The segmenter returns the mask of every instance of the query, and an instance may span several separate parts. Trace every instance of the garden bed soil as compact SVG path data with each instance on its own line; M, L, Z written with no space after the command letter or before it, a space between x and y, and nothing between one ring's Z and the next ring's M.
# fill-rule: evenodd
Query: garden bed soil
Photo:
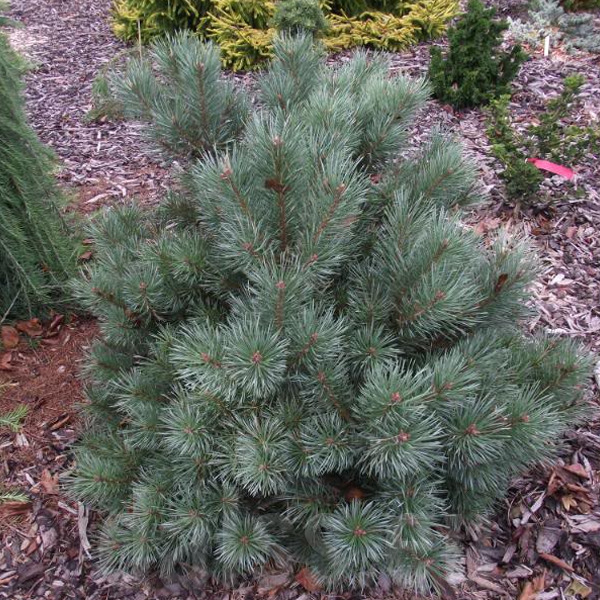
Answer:
M88 553L95 529L94 515L68 497L60 485L72 467L71 447L80 430L78 404L83 400L79 375L82 358L98 330L93 321L76 319L36 338L24 335L7 362L6 353L0 350L0 363L10 368L0 371L0 413L24 403L31 409L19 434L0 429L0 470L3 486L25 492L29 500L0 508L0 598L15 600L35 598L108 600L159 598L279 598L288 599L320 597L305 573L297 578L288 573L268 574L230 591L207 580L203 571L195 570L170 582L120 575L102 576ZM172 182L167 165L152 153L141 137L139 125L105 120L94 124L85 117L91 106L91 85L95 74L124 48L112 35L108 24L110 0L14 0L11 15L25 26L11 32L11 41L36 67L26 75L27 108L32 124L44 142L53 147L62 165L58 177L72 201L69 209L84 213L135 199L154 205ZM446 589L443 598L509 598L546 600L568 598L600 598L600 423L597 417L597 386L590 380L590 398L596 409L586 425L568 433L559 465L533 472L517 482L493 521L483 530L465 532L466 562L451 579L455 590ZM458 113L432 100L421 113L411 138L417 147L435 124L457 133L481 171L482 188L490 199L471 213L466 224L484 236L492 235L502 226L527 232L538 250L541 274L534 290L532 330L550 331L578 339L591 350L600 351L600 170L595 156L577 167L577 193L565 194L565 182L549 178L544 189L548 202L537 209L516 211L507 205L498 176L500 167L492 156L485 132L485 114L479 110ZM597 57L566 55L556 48L548 59L534 52L516 80L512 107L518 123L528 124L550 95L558 93L563 75L579 71L587 77L582 104L574 118L579 121L600 116L600 70ZM415 76L427 73L429 43L392 56L393 71ZM383 577L367 598L410 597L393 591ZM521 3L512 0L504 8L517 15ZM242 83L252 85L253 76L238 76ZM347 60L347 53L331 60ZM343 598L361 597L348 593Z

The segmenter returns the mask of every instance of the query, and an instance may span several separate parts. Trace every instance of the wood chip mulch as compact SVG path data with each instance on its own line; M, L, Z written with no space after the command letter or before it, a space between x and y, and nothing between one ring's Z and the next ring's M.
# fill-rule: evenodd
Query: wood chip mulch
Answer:
M12 45L26 57L32 68L26 76L27 111L31 122L43 142L53 148L60 162L58 177L66 190L74 193L73 203L78 210L88 213L110 204L132 200L148 202L156 201L167 188L168 171L158 156L152 154L141 137L139 125L125 122L89 122L87 116L92 106L92 82L102 68L124 50L124 45L115 38L110 29L110 0L14 0L9 15L24 27L8 30Z
M26 493L27 501L0 506L0 600L50 599L131 600L183 598L237 599L274 598L307 600L327 596L306 589L307 578L285 573L268 574L233 590L224 589L197 570L167 582L152 577L141 580L127 575L103 576L96 568L89 547L96 529L95 516L65 495L59 484L72 467L70 449L79 432L77 405L82 399L79 375L80 361L97 332L94 322L78 319L32 336L22 335L19 346L0 358L0 413L25 403L30 409L21 433L0 429L0 480L2 487ZM91 106L91 84L97 71L124 48L112 35L108 23L110 0L13 0L12 17L22 21L25 28L11 32L11 42L37 66L27 77L27 111L42 140L54 148L63 166L58 176L66 189L76 190L75 209L86 212L135 198L156 203L170 182L167 166L148 150L137 125L119 122L88 123L86 115ZM452 576L455 592L447 591L442 598L539 600L600 599L600 413L596 409L587 424L568 433L558 465L534 471L517 481L495 517L485 528L466 532L462 540L467 549L464 567ZM515 212L504 200L497 162L493 159L485 132L485 115L479 110L456 113L432 100L421 114L411 138L415 146L425 140L432 125L440 125L457 134L480 167L482 185L489 193L490 201L470 214L467 222L483 236L492 234L501 226L526 230L540 254L540 276L534 290L532 329L550 331L577 338L590 350L600 352L600 157L593 157L577 167L576 194L557 178L548 178L543 191L550 202L540 209ZM596 56L563 54L559 47L547 59L534 52L516 80L512 107L518 123L528 124L547 99L558 91L564 74L579 72L587 77L582 106L575 119L598 119L600 112L600 65ZM412 75L426 74L429 43L392 56L394 70ZM392 590L384 577L368 595L344 594L342 598L415 598ZM504 13L520 14L523 3L519 0L493 0ZM598 407L598 383L590 380L590 399ZM242 83L252 83L252 77L240 78Z

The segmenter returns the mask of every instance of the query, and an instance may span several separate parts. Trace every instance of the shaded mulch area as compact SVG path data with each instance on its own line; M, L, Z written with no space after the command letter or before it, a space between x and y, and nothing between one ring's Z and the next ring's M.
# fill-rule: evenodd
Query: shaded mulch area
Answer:
M83 398L78 377L81 359L97 332L94 322L77 319L31 337L22 334L19 346L8 353L0 351L0 384L0 414L22 403L31 408L21 433L0 429L0 480L5 487L24 491L30 500L0 510L0 599L88 599L204 598L232 599L276 598L309 600L322 594L308 591L289 573L269 574L228 591L210 582L199 569L168 582L120 575L102 576L88 553L88 538L94 541L94 516L64 494L58 483L72 467L71 447L79 432L77 405ZM26 28L10 32L12 41L36 66L27 76L27 110L40 138L54 148L63 166L58 176L66 189L76 191L75 208L82 213L135 198L150 203L158 201L171 181L166 167L141 138L139 125L119 122L88 123L86 115L91 106L91 84L98 70L122 51L124 46L112 36L108 22L110 0L13 0L11 16L22 21ZM546 600L568 598L600 598L600 423L597 409L586 425L568 433L558 466L532 472L518 481L488 527L463 533L467 551L463 569L451 577L457 591L444 593L445 598L509 598ZM600 173L595 156L577 167L576 194L558 178L548 178L543 190L549 202L537 209L518 212L506 204L498 174L501 166L493 159L485 132L485 114L479 110L456 113L432 100L420 115L410 139L418 147L434 124L456 133L480 168L482 185L491 199L468 216L468 224L483 236L492 235L502 226L526 230L539 252L541 274L534 291L532 330L545 330L577 338L592 350L600 351ZM580 71L588 78L577 120L600 116L600 66L598 58L584 55L566 56L558 48L547 59L534 52L516 80L512 109L519 124L529 123L548 97L558 92L563 75ZM427 73L429 43L392 56L393 70L415 76ZM383 578L367 597L404 597ZM503 14L520 14L524 3L519 0L494 1ZM590 382L590 398L597 407L597 386ZM240 80L252 86L252 75Z
M475 532L467 532L471 539L467 544L465 564L469 598L517 598L521 600L548 600L556 598L600 598L600 434L600 421L569 433L561 450L563 458L552 468L531 473L516 482L488 528Z

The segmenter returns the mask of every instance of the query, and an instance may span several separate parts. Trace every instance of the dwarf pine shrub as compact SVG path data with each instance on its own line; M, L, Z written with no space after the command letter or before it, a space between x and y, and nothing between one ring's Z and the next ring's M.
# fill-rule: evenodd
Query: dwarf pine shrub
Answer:
M510 85L526 56L519 45L515 45L509 52L503 52L500 48L502 41L502 32L508 28L508 23L494 19L495 9L486 9L481 0L469 0L467 11L448 32L449 49L445 59L439 47L432 47L429 73L435 97L441 101L449 104L458 109L487 104L491 99L510 92Z
M491 510L515 474L552 456L558 435L581 413L581 383L587 363L568 340L524 337L519 328L535 263L523 242L501 234L489 246L460 223L460 207L477 200L476 172L454 143L435 131L430 142L411 158L400 159L415 114L429 96L425 82L390 76L385 58L360 52L338 69L326 66L308 36L278 40L275 61L259 80L259 101L237 138L190 165L182 190L151 215L133 207L109 211L91 230L97 258L77 285L79 298L98 318L103 337L92 349L87 368L90 429L76 450L77 470L71 486L77 497L106 512L99 549L105 569L171 571L195 563L220 576L257 573L262 568L283 563L309 567L315 578L332 587L367 585L385 571L400 585L424 589L440 584L458 556L449 534L462 523L472 523ZM217 51L193 41L188 67L205 55ZM164 103L165 119L154 124L169 139L170 106ZM174 61L163 82L179 80L179 61ZM221 111L218 92L210 101L211 115ZM186 78L187 85L196 93L198 79Z
M42 146L26 121L21 90L21 61L10 47L7 37L0 33L0 321L9 316L29 316L43 312L58 303L60 293L65 281L74 274L74 246L70 243L67 230L56 208L58 195L52 175L52 158L47 149Z

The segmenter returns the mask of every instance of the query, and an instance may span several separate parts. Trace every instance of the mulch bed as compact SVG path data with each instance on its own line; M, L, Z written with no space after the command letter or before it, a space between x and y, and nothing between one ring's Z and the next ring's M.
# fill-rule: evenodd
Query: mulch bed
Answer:
M168 179L168 170L159 157L151 153L142 138L139 125L125 122L89 122L87 116L92 106L92 84L98 72L126 47L115 38L110 29L110 0L18 0L13 2L10 16L23 24L24 28L10 30L11 44L28 59L33 69L26 75L26 96L29 119L43 142L53 148L60 162L59 180L72 197L72 203L79 211L88 213L115 203L134 200L146 202L156 201L166 191Z
M72 319L70 323L49 327L36 326L28 328L30 335L22 332L18 346L2 352L0 376L0 414L4 414L20 406L27 406L28 412L20 432L14 433L5 428L0 429L0 469L2 484L0 491L26 491L28 502L17 501L0 504L0 533L4 543L0 549L0 598L41 598L48 589L54 590L50 598L63 598L62 592L70 589L64 581L66 573L79 586L83 563L80 559L80 543L77 525L78 505L61 496L58 476L67 470L72 460L69 451L78 434L77 403L82 401L81 386L78 376L83 355L97 331L95 322Z
M5 488L25 491L29 501L0 507L0 598L15 600L36 598L108 600L159 598L276 598L308 600L321 594L307 591L291 573L270 574L230 591L210 582L199 569L170 582L99 573L88 550L95 531L94 515L65 495L58 483L72 468L71 447L79 432L77 404L83 400L79 375L81 360L98 330L93 321L76 319L43 328L40 335L21 335L19 347L0 354L0 411L24 404L30 409L22 431L16 434L0 428L0 480ZM70 209L85 213L134 199L155 204L171 182L168 166L147 147L136 124L107 121L91 124L85 116L91 107L91 84L98 70L124 49L108 28L110 0L13 0L11 16L23 22L25 28L11 31L11 42L36 65L26 78L27 111L42 140L54 148L62 165L58 176L68 194L75 194ZM558 465L535 471L517 481L495 518L486 528L465 532L462 541L467 549L463 570L451 576L456 592L447 591L444 597L535 600L600 597L600 422L597 409L586 425L568 433ZM540 276L534 290L532 331L546 330L579 339L591 350L600 352L600 170L595 156L577 168L577 196L556 178L548 178L543 191L553 201L539 209L517 212L506 203L498 176L500 165L492 158L485 130L485 116L480 109L458 113L432 100L420 115L410 139L417 147L435 124L457 134L480 168L482 185L490 199L468 216L467 223L482 235L492 235L502 226L528 233L540 254ZM564 74L579 72L587 77L579 119L597 118L600 114L600 62L597 57L565 55L557 48L548 59L534 53L517 78L512 108L518 123L529 123L548 97L558 92ZM392 56L393 71L416 76L427 73L429 43ZM384 577L368 597L410 597L392 590ZM519 0L495 1L504 14L521 15L524 3ZM596 407L598 386L590 380L590 398ZM253 77L238 77L251 87Z

